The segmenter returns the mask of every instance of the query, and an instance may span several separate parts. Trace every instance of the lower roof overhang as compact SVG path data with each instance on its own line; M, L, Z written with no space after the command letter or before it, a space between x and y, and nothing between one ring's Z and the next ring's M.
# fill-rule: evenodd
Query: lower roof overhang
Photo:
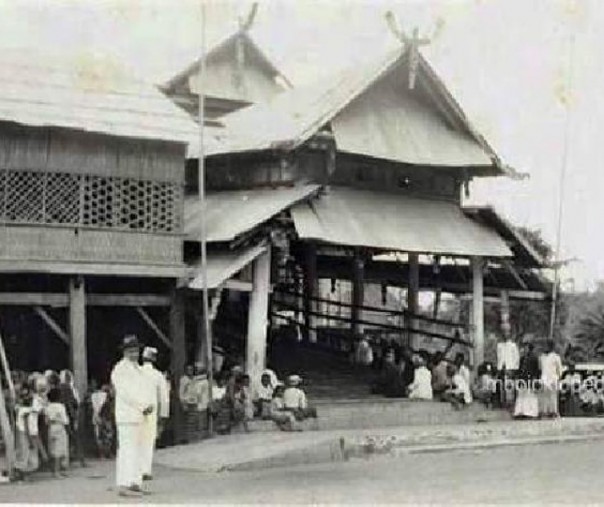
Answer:
M196 259L188 265L188 280L187 288L194 290L203 290L205 285L208 289L217 289L256 259L256 258L268 250L268 246L262 244L259 245L244 247L234 250L227 250L208 252L207 259L207 284L204 284L204 280L201 263L201 259Z
M513 253L501 236L493 229L466 216L458 203L453 201L414 197L404 194L354 189L346 187L332 187L322 196L312 201L300 203L290 210L299 239L311 240L340 245L395 251L463 257L478 256L492 258L511 258Z

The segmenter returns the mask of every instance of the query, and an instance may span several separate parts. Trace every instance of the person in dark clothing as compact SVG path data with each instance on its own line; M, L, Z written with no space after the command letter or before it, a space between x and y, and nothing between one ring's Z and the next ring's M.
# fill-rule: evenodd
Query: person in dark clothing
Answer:
M533 344L527 344L525 352L520 359L517 380L517 390L514 411L514 417L523 419L528 418L534 418L538 417L538 401L534 386L534 382L540 378L540 372L539 359L535 353Z
M405 393L405 386L403 382L403 377L399 366L395 362L394 351L389 351L386 356L380 378L380 392L386 396L391 398L404 397Z
M408 387L413 383L415 371L415 365L412 358L412 355L408 349L402 349L402 351L399 364L398 365L400 372L402 389L405 396L407 395Z

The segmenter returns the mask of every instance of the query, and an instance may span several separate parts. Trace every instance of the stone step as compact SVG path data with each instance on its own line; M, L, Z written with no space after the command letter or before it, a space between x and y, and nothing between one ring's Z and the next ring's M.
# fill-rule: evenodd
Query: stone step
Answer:
M455 410L450 404L441 402L417 401L402 399L385 399L379 398L374 400L368 399L345 399L317 400L315 404L319 416L317 420L310 419L302 423L302 429L306 431L313 430L347 430L426 425L454 425L481 422L508 421L512 419L508 412L500 410L489 410L477 403L460 410ZM258 432L281 431L272 421L260 420L253 420L248 423L249 432ZM243 428L236 428L235 432L244 432Z

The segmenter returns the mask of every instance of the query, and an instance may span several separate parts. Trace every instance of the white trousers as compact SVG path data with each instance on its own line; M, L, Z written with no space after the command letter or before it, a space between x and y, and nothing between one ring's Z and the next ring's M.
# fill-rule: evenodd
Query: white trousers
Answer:
M143 450L141 462L141 474L145 474L152 475L152 469L153 455L157 434L157 414L155 409L150 415L146 416L142 425L143 443Z
M116 463L116 482L118 487L129 487L134 485L141 486L142 484L141 462L144 452L143 423L117 423L117 429L118 445Z

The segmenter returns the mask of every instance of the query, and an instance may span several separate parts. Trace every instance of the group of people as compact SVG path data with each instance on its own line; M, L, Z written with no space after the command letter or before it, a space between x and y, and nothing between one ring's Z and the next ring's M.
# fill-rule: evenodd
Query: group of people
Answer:
M539 417L548 418L554 418L559 416L560 381L563 374L562 359L555 349L555 343L551 340L547 341L543 350L539 355L532 343L525 344L521 350L510 335L497 344L497 367L489 363L482 364L479 370L481 381L481 392L480 396L487 404L510 409L515 417L519 419L530 419Z
M449 402L456 408L460 408L471 403L473 399L470 371L466 363L465 355L461 352L456 355L453 361L446 360L446 352L438 351L433 354L425 350L421 350L416 353L411 353L406 347L389 348L379 357L380 361L378 377L373 386L373 392L388 397L404 397L416 400L431 400L436 399ZM358 350L367 349L361 345Z
M85 465L83 441L84 401L74 385L73 376L70 371L64 370L59 373L48 369L45 373L38 372L28 373L20 371L13 371L11 377L14 392L8 385L4 385L9 411L15 422L17 460L15 464L17 479L30 480L33 473L46 468L56 477L66 476L71 456Z
M201 364L187 366L179 385L179 399L185 416L186 436L187 441L192 441L203 437L208 428L208 424L210 417L216 431L221 434L229 433L235 428L240 427L249 432L249 422L255 418L272 420L283 430L300 430L301 426L296 423L310 417L316 417L316 411L308 405L306 394L301 387L301 378L297 375L290 375L286 380L286 384L280 381L273 370L266 368L258 378L253 379L243 371L241 365L234 365L215 374L210 395L209 381L206 369Z

